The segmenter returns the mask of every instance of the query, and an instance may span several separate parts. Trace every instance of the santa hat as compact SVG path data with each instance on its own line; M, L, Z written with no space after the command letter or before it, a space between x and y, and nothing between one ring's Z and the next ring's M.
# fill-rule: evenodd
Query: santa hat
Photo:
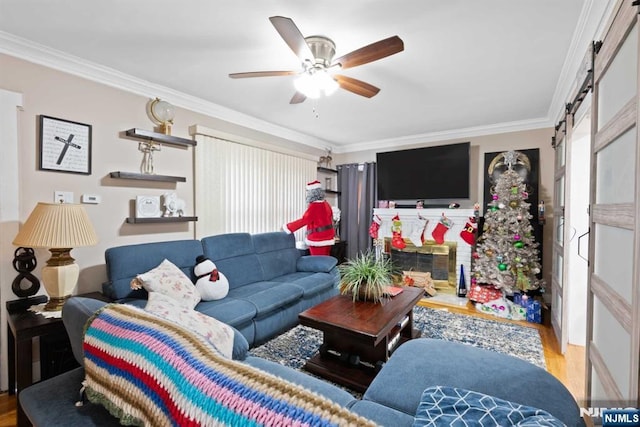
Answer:
M321 183L317 180L307 183L306 188L307 191L321 188Z

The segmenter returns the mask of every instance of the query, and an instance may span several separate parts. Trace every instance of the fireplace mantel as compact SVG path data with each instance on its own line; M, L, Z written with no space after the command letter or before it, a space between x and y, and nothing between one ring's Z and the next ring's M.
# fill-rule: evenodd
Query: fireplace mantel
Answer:
M381 239L392 236L391 227L393 218L398 215L402 224L402 232L404 238L408 238L415 230L418 226L420 216L428 220L424 235L426 239L433 239L432 234L439 220L443 214L453 222L452 227L444 234L445 242L457 242L456 259L456 284L460 279L459 275L460 269L460 264L464 265L465 277L465 283L469 286L470 282L471 256L472 246L467 243L460 235L465 225L474 214L473 209L455 209L441 208L437 209L431 208L418 209L404 208L375 208L373 214L378 216L381 220L378 236Z

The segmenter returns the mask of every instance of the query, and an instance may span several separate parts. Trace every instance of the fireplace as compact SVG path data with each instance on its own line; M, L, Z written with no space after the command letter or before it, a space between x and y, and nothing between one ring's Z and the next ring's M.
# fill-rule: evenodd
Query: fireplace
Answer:
M424 227L424 222L417 220L421 217L429 220L423 233L427 246L422 248L416 248L408 238L404 240L407 245L406 251L427 251L428 246L432 246L439 251L448 251L448 256L444 258L448 263L446 269L448 274L446 279L439 279L437 286L442 293L455 294L456 286L460 279L460 266L464 266L465 279L466 283L470 284L470 277L472 254L472 246L462 238L461 233L470 217L474 215L473 209L465 209L461 208L455 209L429 208L417 209L401 208L389 209L375 208L374 215L380 218L381 222L376 246L383 252L390 255L393 220L398 215L402 223L402 230L403 236L408 237L416 234L417 227ZM431 239L440 219L443 214L453 222L452 227L444 234L445 244L436 246L435 241ZM443 253L437 252L435 257L437 268L441 265Z
M391 245L391 238L385 238L385 252L390 255L391 259L396 267L402 271L430 272L433 279L437 292L456 294L456 269L457 243L445 241L443 244L438 244L433 240L426 240L421 247L417 247L408 239L404 239L406 247L401 249L396 248Z

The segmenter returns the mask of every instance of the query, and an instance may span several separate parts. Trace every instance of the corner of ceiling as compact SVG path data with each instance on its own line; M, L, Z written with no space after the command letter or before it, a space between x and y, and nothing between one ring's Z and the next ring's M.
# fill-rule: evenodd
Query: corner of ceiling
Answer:
M611 15L617 2L614 0L585 0L573 34L571 42L548 110L547 116L554 123L560 120L565 109L565 105L571 92L574 88L576 75L587 50L591 42L600 38Z

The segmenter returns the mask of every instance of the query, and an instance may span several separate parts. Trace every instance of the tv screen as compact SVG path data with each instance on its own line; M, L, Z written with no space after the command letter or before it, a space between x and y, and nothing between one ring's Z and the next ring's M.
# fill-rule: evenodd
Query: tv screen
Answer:
M444 201L466 199L470 198L470 142L378 153L376 154L378 183L377 190L378 199L399 201L435 200Z

